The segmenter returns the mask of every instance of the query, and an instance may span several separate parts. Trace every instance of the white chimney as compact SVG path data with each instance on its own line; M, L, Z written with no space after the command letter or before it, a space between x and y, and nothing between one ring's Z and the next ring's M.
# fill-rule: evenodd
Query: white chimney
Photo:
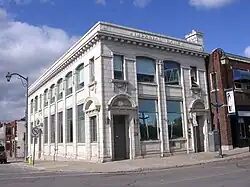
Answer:
M202 45L203 49L204 48L204 44L203 33L196 31L197 30L192 30L192 31L191 33L186 35L185 38L187 41L195 43Z

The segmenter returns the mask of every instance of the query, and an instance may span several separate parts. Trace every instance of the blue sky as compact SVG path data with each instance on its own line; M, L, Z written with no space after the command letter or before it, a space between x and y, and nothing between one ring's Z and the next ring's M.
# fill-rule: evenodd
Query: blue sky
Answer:
M173 37L182 38L193 29L203 32L205 39L205 47L207 53L218 47L222 47L226 52L234 53L240 55L250 56L250 27L249 23L250 13L249 9L250 5L250 0L144 0L73 0L69 1L65 0L0 0L0 75L3 77L8 71L21 73L22 75L27 76L33 81L81 36L98 21L105 21L167 35ZM6 90L0 94L0 110L5 112L0 113L0 121L16 119L23 117L24 111L24 95L25 91L20 84L20 80L14 79L7 85L5 79L0 79L0 90Z
M69 35L82 35L96 22L100 20L147 30L154 32L182 38L193 29L197 29L205 34L205 47L208 52L217 47L221 47L229 52L244 55L244 50L250 43L250 27L247 23L247 18L250 18L250 1L242 0L194 0L191 2L188 0L177 0L173 1L169 0L104 0L76 0L72 1L60 0L47 0L45 4L39 1L23 0L25 3L21 5L13 3L5 4L4 6L8 12L15 15L15 19L24 22L34 25L45 25L62 29Z

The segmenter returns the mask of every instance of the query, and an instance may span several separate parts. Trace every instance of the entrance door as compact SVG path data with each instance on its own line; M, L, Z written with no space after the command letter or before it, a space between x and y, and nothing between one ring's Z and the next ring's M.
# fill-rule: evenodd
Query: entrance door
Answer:
M203 116L197 116L196 118L198 125L195 129L196 133L196 152L204 152L205 148L204 147L204 135L203 130L204 124L204 120Z
M114 159L117 160L123 160L127 158L126 143L126 130L125 115L114 115L113 118L114 137Z

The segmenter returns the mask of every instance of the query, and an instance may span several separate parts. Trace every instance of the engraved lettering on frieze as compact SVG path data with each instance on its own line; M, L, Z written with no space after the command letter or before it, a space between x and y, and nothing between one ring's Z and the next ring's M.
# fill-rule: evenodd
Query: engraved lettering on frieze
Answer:
M183 46L183 43L179 41L174 40L165 38L161 38L159 37L146 34L142 33L131 32L131 34L130 35L134 37L145 39L151 40L159 42L162 42L173 45Z

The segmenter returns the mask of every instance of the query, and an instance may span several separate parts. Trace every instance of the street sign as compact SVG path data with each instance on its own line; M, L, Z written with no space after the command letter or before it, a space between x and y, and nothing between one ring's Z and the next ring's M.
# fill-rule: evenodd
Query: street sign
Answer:
M40 129L37 127L33 127L32 130L32 136L34 137L38 137L40 133Z

